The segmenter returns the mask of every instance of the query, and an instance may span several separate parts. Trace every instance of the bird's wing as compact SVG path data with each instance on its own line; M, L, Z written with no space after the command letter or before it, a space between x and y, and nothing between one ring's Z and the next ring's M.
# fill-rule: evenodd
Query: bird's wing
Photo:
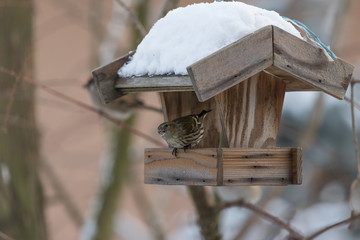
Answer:
M181 135L184 136L189 134L195 131L196 129L196 122L194 118L189 116L188 116L174 120L174 122L176 125L176 127Z

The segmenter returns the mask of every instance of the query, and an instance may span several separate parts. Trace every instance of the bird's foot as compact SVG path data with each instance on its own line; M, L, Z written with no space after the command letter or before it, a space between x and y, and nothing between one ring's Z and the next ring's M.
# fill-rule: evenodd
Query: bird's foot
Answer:
M188 145L183 148L184 152L185 153L187 149L190 149L191 147L191 145Z
M177 148L173 148L172 155L176 157L177 157Z

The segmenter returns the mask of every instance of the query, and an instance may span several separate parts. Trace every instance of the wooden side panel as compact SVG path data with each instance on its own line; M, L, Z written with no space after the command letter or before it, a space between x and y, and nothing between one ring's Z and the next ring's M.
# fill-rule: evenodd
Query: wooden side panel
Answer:
M141 77L125 78L118 78L116 81L115 88L120 89L124 93L147 92L162 92L185 91L193 91L193 86L190 77L187 75L183 76L179 75L165 75L160 76L150 76L152 77L146 76Z
M186 68L193 83L196 94L200 102L202 102L207 100L221 92L235 85L272 65L273 61L272 36L272 26L267 26L231 44Z
M177 158L172 155L172 149L145 149L145 166L144 170L145 176L145 183L158 184L175 184L198 185L217 185L217 149L191 149L184 153L183 150L179 150L178 153Z
M118 77L117 73L119 68L123 66L135 52L130 53L121 57L114 61L109 64L105 65L93 70L92 74L96 85L99 91L100 97L103 103L109 103L126 94L119 89L115 89L115 82Z
M302 158L297 158L297 154L302 152L298 149L294 148L279 148L275 149L244 149L240 151L237 149L223 149L223 185L279 185L298 184L302 182L297 180L297 171L294 172L293 166L301 166L301 162L294 162Z
M294 148L291 150L292 158L292 184L302 184L302 149L300 148Z
M223 185L277 185L300 184L299 171L301 177L301 149L297 148L278 148L266 149L244 148L203 148L199 149L191 149L184 152L179 150L177 158L172 155L172 149L145 149L145 183L156 184L173 184L222 186Z
M282 71L283 78L289 75L298 79L313 87L321 90L339 99L343 99L351 78L353 70L353 66L339 59L330 62L321 49L310 44L290 34L279 28L274 27L274 66ZM268 71L272 72L271 67Z
M221 118L223 127L226 132L228 147L235 147L268 148L275 147L278 133L281 116L286 84L277 78L264 72L261 72L233 87L215 96L218 114Z

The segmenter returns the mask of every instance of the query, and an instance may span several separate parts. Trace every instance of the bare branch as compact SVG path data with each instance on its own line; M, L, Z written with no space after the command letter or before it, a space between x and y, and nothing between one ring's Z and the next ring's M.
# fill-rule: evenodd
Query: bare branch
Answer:
M239 207L243 207L255 212L260 215L261 215L261 217L281 227L289 232L293 240L294 239L304 239L304 236L301 234L287 223L277 217L272 215L261 208L253 204L241 200L237 202L227 203L226 203L219 207L218 210L220 211L227 208L236 206Z
M26 61L21 69L20 73L15 76L15 81L11 90L11 91L8 103L6 109L4 120L2 128L3 132L6 133L7 131L7 127L10 114L15 96L18 84L21 79L23 74L24 74Z
M360 214L355 214L357 215L354 215L349 218L344 220L328 226L316 232L308 237L305 238L305 240L311 240L317 237L327 231L333 228L349 223L359 218L360 218Z
M28 77L24 76L23 79L24 81L37 87L63 100L71 103L77 106L87 110L95 113L111 121L116 124L116 125L125 129L161 147L167 147L166 145L152 137L128 125L123 121L118 120L111 117L111 116L100 110L98 110L91 106L87 104L68 96L49 87L45 85L35 81ZM0 66L0 71L16 77L18 74L15 72L4 67Z
M358 109L360 112L360 104L354 101L353 100L354 106L354 107ZM351 99L346 96L344 98L345 102L346 101L350 103L351 103Z
M127 11L131 20L134 24L140 33L143 39L146 36L147 32L145 28L142 24L139 19L131 10L122 0L116 0L117 3Z

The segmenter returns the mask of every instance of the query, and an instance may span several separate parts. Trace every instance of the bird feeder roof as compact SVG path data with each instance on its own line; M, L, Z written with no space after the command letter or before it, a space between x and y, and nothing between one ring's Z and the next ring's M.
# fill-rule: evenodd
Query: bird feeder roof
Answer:
M199 101L203 102L231 87L245 80L262 71L275 76L286 82L286 91L322 91L339 99L343 99L350 81L354 67L350 64L340 59L330 60L322 49L296 37L289 33L275 26L269 25L232 43L187 67L188 75L166 75L120 78L117 74L118 69L128 62L134 51L120 58L111 63L93 70L93 75L102 99L104 103L108 103L128 93L137 92L146 92L195 91Z

